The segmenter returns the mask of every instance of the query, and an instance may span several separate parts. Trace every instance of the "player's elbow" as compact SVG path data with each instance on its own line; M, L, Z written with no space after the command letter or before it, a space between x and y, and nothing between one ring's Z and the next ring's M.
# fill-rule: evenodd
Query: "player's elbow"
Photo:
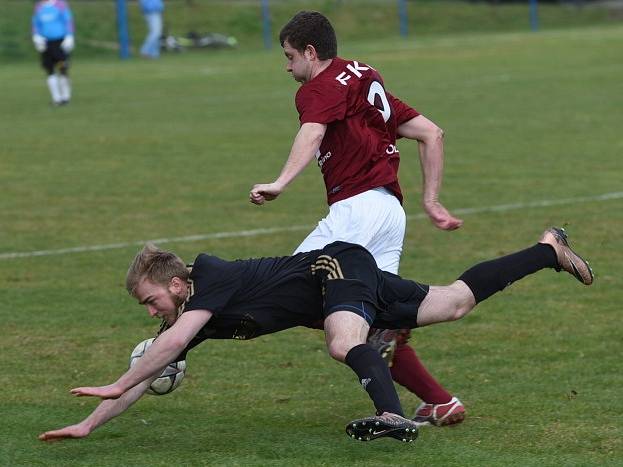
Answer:
M439 127L437 127L435 131L436 131L437 137L438 139L443 140L445 135L445 133L443 129Z
M445 134L443 130L432 122L430 122L427 126L419 131L415 139L421 143L429 147L439 146L443 145L444 134Z
M439 127L435 124L431 122L431 124L427 131L425 135L425 143L432 145L442 144L445 134L442 128Z

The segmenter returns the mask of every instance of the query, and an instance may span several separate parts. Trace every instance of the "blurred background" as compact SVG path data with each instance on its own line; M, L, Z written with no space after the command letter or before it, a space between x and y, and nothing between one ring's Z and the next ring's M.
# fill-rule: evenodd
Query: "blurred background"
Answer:
M338 40L369 40L374 36L426 36L446 34L536 30L548 30L577 26L604 25L623 21L623 0L492 0L488 1L426 0L308 0L165 0L164 36L186 37L190 34L218 33L236 39L238 47L245 49L257 49L275 45L279 28L291 17L291 12L300 9L317 10L329 15L339 34ZM130 41L130 52L136 54L146 31L137 0L72 0L68 2L74 13L79 44L75 52L75 57L110 55L119 52L117 13L119 6L125 3ZM30 40L30 19L34 2L29 0L0 0L0 60L6 61L26 59L35 55Z

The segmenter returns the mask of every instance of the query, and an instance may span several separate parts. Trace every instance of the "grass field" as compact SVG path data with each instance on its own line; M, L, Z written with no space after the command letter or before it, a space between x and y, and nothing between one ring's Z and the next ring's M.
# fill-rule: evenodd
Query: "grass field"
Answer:
M419 441L406 446L389 439L357 444L342 433L348 420L370 414L371 404L350 371L327 357L321 333L297 329L247 342L207 342L189 355L187 379L175 393L158 398L148 397L86 439L45 445L35 439L38 433L83 419L97 402L69 397L70 387L111 382L125 369L132 346L153 333L158 325L126 295L123 285L127 265L143 240L158 239L189 261L202 250L227 258L289 254L326 210L319 169L310 166L280 199L262 209L247 203L247 193L252 184L272 180L281 168L298 125L292 98L297 86L285 72L280 50L168 56L156 62L77 59L73 69L74 101L66 108L50 108L42 73L33 62L0 67L3 92L0 119L0 275L3 331L0 414L0 465L118 466L123 465L371 465L574 466L623 464L621 341L620 313L623 212L622 122L623 26L542 32L431 37L412 42L392 39L344 44L340 54L372 64L384 74L388 89L416 107L446 130L446 168L442 202L465 217L465 227L451 234L435 230L421 215L419 165L414 144L402 142L401 181L410 218L401 269L404 276L432 283L449 283L472 263L533 244L546 226L565 225L575 246L590 259L597 276L595 286L586 289L566 275L544 272L511 287L462 321L415 331L415 347L432 372L467 404L468 418L458 428L421 430ZM420 401L401 389L404 408L411 412ZM63 253L60 249L120 244L95 251ZM239 232L273 228L272 233L243 235ZM198 234L199 240L179 238Z

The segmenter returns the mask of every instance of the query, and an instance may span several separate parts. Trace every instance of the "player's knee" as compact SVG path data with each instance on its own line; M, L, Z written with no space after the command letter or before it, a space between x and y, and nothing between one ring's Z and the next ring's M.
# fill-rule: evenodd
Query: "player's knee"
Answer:
M468 314L475 306L475 300L469 288L461 281L457 281L449 287L450 292L449 295L451 297L453 310L451 314L450 320L454 321L462 318Z
M343 346L333 344L329 344L328 347L328 352L331 357L336 360L342 362L344 361L347 353L344 348Z
M332 342L328 344L328 352L331 357L337 361L344 362L347 354L354 346L348 343L343 341L337 342Z
M454 311L451 315L449 321L455 321L460 319L467 315L470 311L471 311L472 307L468 307L462 304L457 304L459 305L455 306Z

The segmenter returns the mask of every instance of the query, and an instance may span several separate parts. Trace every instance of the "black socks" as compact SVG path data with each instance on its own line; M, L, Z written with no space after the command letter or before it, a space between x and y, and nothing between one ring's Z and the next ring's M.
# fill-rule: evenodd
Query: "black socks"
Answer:
M368 393L374 404L377 411L377 415L381 415L385 411L403 416L403 412L388 366L377 351L367 344L361 344L352 348L346 356L345 362L357 375L360 383Z
M474 266L462 274L459 279L466 283L473 293L477 304L514 282L528 275L545 268L556 268L558 263L555 251L551 245L538 243L532 247L506 256L478 264Z

